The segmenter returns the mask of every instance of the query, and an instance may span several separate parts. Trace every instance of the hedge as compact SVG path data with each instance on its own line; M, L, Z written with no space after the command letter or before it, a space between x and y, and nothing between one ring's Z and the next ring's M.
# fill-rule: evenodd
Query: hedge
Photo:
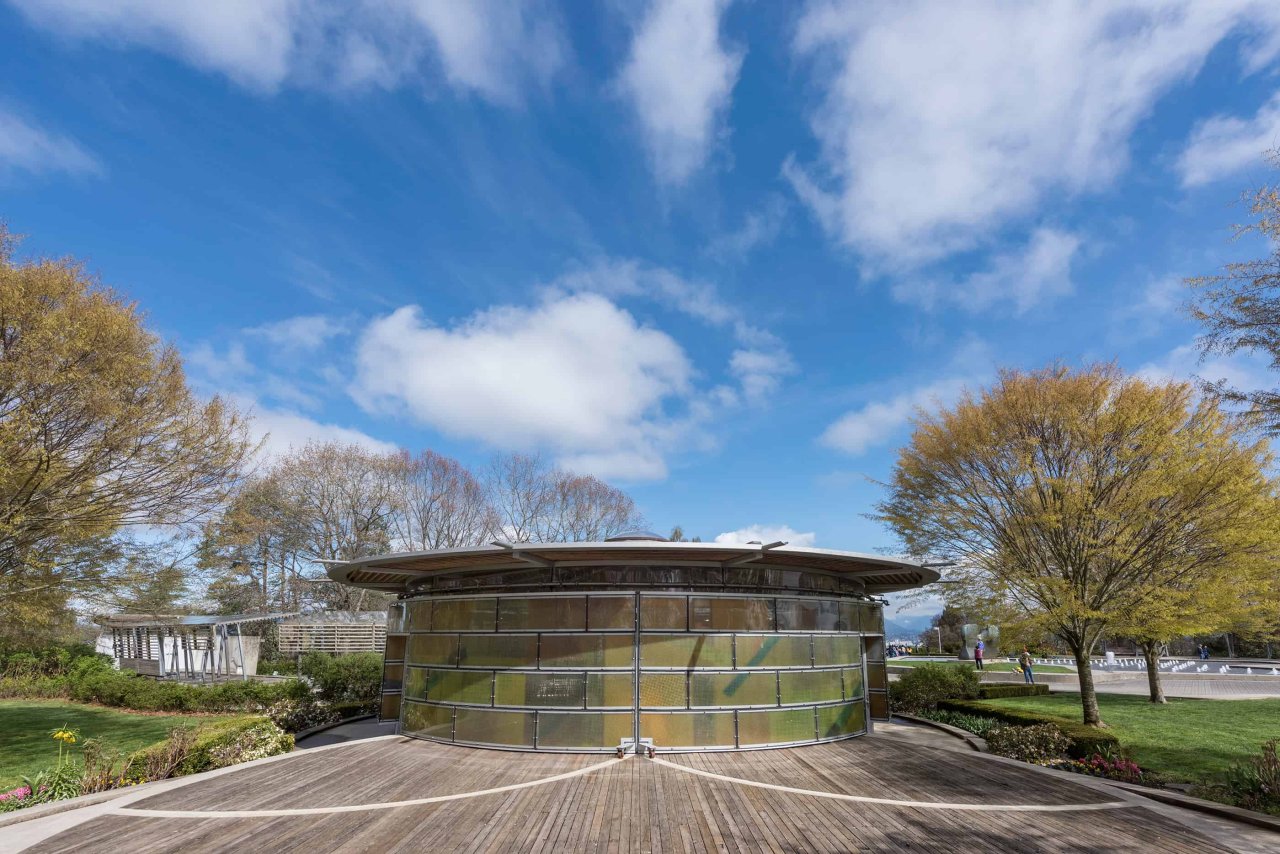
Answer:
M127 780L140 783L160 776L147 773L148 769L170 766L167 776L178 777L215 769L291 751L294 747L293 736L284 732L267 718L260 716L243 716L203 725L196 729L191 740L179 739L179 733L171 734L170 738L131 754Z
M1048 685L1036 683L1038 684L998 684L980 685L979 690L979 699L992 699L1013 697L1036 696L1046 695L1050 693Z
M989 717L1014 726L1033 726L1047 723L1055 726L1071 741L1067 754L1074 758L1086 759L1097 753L1119 749L1120 741L1116 736L1098 728L1052 716L1028 711L991 706L980 701L962 700L945 700L938 703L938 708L965 714Z

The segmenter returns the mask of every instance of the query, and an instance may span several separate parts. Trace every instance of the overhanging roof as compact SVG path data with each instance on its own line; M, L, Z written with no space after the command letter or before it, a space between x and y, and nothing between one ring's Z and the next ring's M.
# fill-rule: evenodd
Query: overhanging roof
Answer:
M274 613L226 615L175 615L153 614L119 614L96 617L95 622L106 627L125 628L198 627L230 625L266 620L276 620L294 615L298 612L273 612Z
M563 565L640 564L774 568L818 571L862 580L868 594L880 594L915 588L938 580L939 573L914 561L852 552L788 546L729 545L714 543L623 541L564 543L523 543L388 554L343 562L330 562L326 571L333 580L363 588L404 593L413 581L435 573L485 572L509 568Z

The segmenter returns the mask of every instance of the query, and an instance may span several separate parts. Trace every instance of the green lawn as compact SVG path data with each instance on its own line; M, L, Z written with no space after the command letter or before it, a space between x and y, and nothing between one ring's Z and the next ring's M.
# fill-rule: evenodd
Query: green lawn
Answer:
M218 717L133 713L55 700L0 700L0 792L20 785L22 775L32 776L56 761L58 744L49 737L50 731L63 725L80 730L81 738L97 738L122 751L132 751L164 739L174 726L214 721ZM78 752L80 744L72 748Z
M1174 781L1198 782L1219 774L1231 764L1257 754L1262 742L1280 736L1280 699L1250 700L1216 700L1172 699L1164 706L1152 704L1142 696L1099 694L1098 701L1102 718L1140 765L1161 772ZM1082 718L1079 693L1059 693L1047 696L1005 698L983 701L987 704L1035 711L1079 722Z
M885 660L888 666L905 666L912 667L927 663L936 663L948 665L960 665L965 664L972 665L972 662L954 660L930 662L918 659L898 657ZM1003 661L986 661L984 665L984 670L998 672L1020 672L1020 669L1015 662ZM1033 671L1039 673L1076 673L1075 668L1059 665L1035 665Z

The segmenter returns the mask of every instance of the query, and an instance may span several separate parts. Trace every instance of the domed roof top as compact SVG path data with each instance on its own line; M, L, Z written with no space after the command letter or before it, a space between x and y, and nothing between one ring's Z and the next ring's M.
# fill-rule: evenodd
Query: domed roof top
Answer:
M613 536L606 538L605 542L647 541L656 542L668 542L667 538L651 531L637 530L625 531Z

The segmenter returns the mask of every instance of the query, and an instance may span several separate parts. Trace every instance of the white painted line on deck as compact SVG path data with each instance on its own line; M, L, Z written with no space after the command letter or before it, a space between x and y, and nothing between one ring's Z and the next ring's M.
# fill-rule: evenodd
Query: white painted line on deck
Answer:
M690 767L658 758L653 758L655 763L687 773L731 783L794 794L865 803L914 808L969 811L1042 812L1068 812L1131 808L1137 805L1123 801L1114 801L1085 804L1036 805L1030 804L953 803L922 801L900 800L796 788L732 777Z
M327 807L244 810L172 810L139 808L124 806L108 810L109 814L138 817L215 819L320 815L339 813L391 809L448 802L514 791L560 781L606 769L628 759L631 753L623 757L609 760L569 772L521 783L481 790L438 796L379 803L342 805Z

